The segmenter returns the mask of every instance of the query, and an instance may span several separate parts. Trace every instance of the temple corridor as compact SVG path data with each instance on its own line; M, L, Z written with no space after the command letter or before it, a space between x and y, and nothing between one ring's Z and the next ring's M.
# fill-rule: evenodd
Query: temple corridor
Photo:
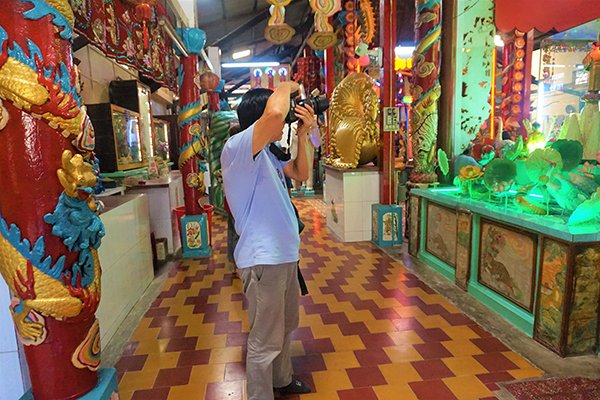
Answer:
M313 386L314 393L301 396L301 400L316 399L396 399L447 400L494 399L498 383L541 376L543 372L507 347L405 268L402 264L369 242L342 243L325 228L324 205L319 199L295 200L306 228L301 237L301 267L311 293L301 299L300 326L295 333L293 346L295 374ZM136 328L117 366L121 398L125 400L183 399L236 400L245 398L244 350L248 328L239 281L226 259L226 220L216 216L213 229L213 257L205 260L184 260L171 270L161 292Z

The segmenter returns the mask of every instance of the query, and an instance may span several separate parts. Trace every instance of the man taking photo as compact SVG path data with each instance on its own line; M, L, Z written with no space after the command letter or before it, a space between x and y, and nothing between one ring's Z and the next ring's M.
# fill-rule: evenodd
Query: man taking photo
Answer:
M282 82L274 92L266 89L254 89L245 93L237 110L241 131L226 142L221 157L225 194L235 221L235 228L239 236L234 255L243 285L243 291L247 299L250 330L247 346L246 372L247 372L248 400L270 400L274 398L273 389L277 389L282 394L308 393L312 390L303 382L293 377L290 349L291 334L298 325L299 317L299 287L297 269L299 257L299 243L298 222L286 188L285 176L302 181L308 178L308 166L305 147L306 136L315 120L314 111L309 105L295 107L295 114L299 119L298 130L298 156L291 162L282 161L269 149L270 145L281 140L286 118L290 109L290 99L292 94L299 92L299 86L293 82Z

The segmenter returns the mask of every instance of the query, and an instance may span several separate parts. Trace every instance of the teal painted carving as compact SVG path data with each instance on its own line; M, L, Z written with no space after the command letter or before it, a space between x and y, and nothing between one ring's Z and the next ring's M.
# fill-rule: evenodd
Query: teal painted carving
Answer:
M62 193L54 212L46 215L43 220L52 225L52 233L60 238L70 251L79 251L78 260L73 264L68 276L71 280L71 284L75 287L79 284L85 288L94 282L94 261L91 249L98 249L105 234L104 226L98 215L89 208L88 202L74 198ZM93 193L94 188L80 188L89 195Z
M9 225L0 213L0 234L27 260L42 273L54 279L59 280L64 270L65 256L60 256L53 265L53 259L45 254L45 242L43 236L39 237L32 247L28 240L22 238L20 229L14 224Z
M189 115L189 117L182 119L178 121L179 127L182 128L187 124L196 121L200 119L202 115L200 112L192 113L188 113L189 110L196 109L203 106L202 100L198 100L200 101L190 103L182 107L180 111L180 116L185 116Z
M67 40L72 38L72 29L71 25L65 16L62 14L54 7L49 4L44 0L20 0L24 3L31 3L34 7L30 10L26 11L23 15L26 19L34 20L38 20L51 15L53 24L59 28L61 38ZM71 12L70 8L68 12Z
M58 203L53 213L46 214L44 218L45 222L53 225L52 233L61 238L70 251L79 251L91 247L97 250L101 243L101 239L105 234L104 227L98 215L90 209L87 202L73 198L62 193L59 198ZM89 194L93 193L93 188L80 188Z
M192 54L200 55L206 43L206 35L204 31L200 29L194 28L185 28L183 29L178 29L178 33L182 38L184 45L188 51Z

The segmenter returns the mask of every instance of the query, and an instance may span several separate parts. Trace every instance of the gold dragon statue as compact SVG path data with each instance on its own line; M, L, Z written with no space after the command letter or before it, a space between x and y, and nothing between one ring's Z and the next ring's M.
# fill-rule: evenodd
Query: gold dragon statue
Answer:
M335 167L345 169L352 169L376 160L379 152L380 142L378 115L378 98L375 89L375 83L373 79L364 73L352 73L342 80L334 90L331 101L330 114L330 155L326 162Z

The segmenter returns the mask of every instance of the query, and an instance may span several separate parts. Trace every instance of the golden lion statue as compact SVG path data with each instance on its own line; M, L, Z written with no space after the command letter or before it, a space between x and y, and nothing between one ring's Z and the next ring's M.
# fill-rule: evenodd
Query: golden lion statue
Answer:
M377 157L379 152L380 136L378 118L378 99L375 89L375 83L373 79L364 73L352 73L342 80L334 90L331 101L330 114L330 135L331 153L325 163L338 168L349 169L374 161Z

